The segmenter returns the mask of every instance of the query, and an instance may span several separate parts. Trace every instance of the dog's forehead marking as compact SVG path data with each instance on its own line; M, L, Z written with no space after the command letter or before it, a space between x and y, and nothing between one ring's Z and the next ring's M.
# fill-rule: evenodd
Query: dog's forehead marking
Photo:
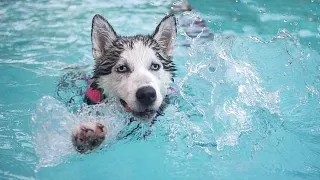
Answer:
M126 60L127 62L130 66L139 67L150 66L151 62L156 61L157 61L157 58L156 53L151 47L147 45L142 41L136 41L130 46L125 47L124 50L121 55L121 58Z

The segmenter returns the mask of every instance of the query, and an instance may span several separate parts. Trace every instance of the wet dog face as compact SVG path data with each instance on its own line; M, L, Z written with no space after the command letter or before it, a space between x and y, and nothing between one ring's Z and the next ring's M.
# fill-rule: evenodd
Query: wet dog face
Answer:
M107 96L116 96L125 107L130 112L139 119L143 121L147 121L151 120L159 109L167 93L167 89L172 80L175 68L171 59L174 43L176 36L176 21L173 15L165 17L160 23L152 35L142 36L142 35L127 37L122 37L117 35L109 23L101 15L97 15L93 17L92 33L93 55L96 61L94 74L97 79L100 88L102 88Z

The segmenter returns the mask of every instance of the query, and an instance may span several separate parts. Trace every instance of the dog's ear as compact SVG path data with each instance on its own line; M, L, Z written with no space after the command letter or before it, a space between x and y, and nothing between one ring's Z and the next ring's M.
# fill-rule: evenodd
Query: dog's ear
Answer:
M177 31L176 23L176 19L174 15L172 14L164 17L157 27L155 31L153 32L152 37L164 48L165 52L168 56L172 56L173 49L176 37Z
M92 45L92 49L93 57L96 59L98 59L104 55L105 51L105 49L107 49L117 37L116 33L112 27L108 22L108 21L104 19L101 15L97 14L93 17L92 24L91 37Z

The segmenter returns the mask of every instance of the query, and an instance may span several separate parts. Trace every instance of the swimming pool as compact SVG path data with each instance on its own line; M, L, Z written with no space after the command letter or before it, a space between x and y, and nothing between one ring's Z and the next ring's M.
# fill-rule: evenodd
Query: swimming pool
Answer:
M107 17L119 34L129 35L151 32L173 2L160 0L156 1L132 0L102 2L95 0L68 1L64 0L58 1L48 0L46 1L0 1L0 41L0 88L1 95L0 102L0 179L96 179L101 178L126 179L319 179L320 175L320 75L320 45L320 2L316 0L306 1L266 1L261 0L225 1L194 0L189 2L206 21L209 28L215 32L215 38L203 45L181 46L187 41L182 28L179 29L179 35L174 57L178 70L175 82L180 94L176 102L166 110L166 114L153 128L153 134L145 140L129 139L115 143L97 152L84 156L77 155L69 149L68 124L87 119L92 117L84 115L74 116L55 96L57 84L66 67L79 67L88 72L92 69L93 61L91 53L90 33L92 15L99 13ZM123 115L110 113L107 117L117 119ZM105 107L110 112L115 112L114 107Z

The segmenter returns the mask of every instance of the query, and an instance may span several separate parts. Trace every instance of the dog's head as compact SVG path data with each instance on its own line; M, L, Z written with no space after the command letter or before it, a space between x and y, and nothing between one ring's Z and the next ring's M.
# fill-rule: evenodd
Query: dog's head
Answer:
M142 121L147 122L152 119L161 106L167 93L167 89L172 80L174 74L175 68L172 58L173 49L176 36L176 19L172 14L164 17L155 30L152 35L141 35L126 37L118 36L110 24L101 15L94 15L92 23L92 30L91 34L93 55L95 59L95 64L94 75L100 88L102 88L107 97L116 96L129 112Z

